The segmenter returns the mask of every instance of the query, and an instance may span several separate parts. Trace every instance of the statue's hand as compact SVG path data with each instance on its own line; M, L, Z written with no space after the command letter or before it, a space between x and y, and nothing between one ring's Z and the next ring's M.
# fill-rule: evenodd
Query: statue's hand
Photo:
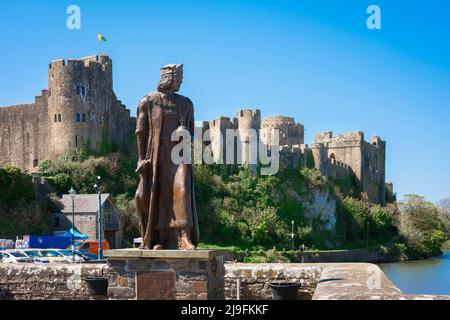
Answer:
M142 174L146 172L151 163L151 160L140 160L138 163L137 170L136 168L136 173Z

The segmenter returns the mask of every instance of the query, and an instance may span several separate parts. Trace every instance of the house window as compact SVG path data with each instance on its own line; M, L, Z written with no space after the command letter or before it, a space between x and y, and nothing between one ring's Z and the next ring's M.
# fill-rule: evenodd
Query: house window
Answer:
M58 228L59 226L60 228L60 218L59 217L55 217L54 220L54 226Z
M77 113L76 116L76 122L80 122L81 120L80 113Z
M83 112L82 117L82 122L86 122L86 116Z

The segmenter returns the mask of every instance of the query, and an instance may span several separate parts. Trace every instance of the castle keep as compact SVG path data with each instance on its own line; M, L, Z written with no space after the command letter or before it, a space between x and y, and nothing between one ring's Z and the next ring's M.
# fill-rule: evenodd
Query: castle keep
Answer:
M85 57L80 59L59 60L51 62L48 69L48 89L43 90L41 95L36 97L34 103L5 107L0 107L0 166L12 164L24 170L31 170L38 165L41 160L48 159L55 159L67 151L87 146L94 151L99 151L102 143L107 143L118 148L124 148L128 146L135 126L135 119L116 96L113 90L112 69L112 60L106 55Z

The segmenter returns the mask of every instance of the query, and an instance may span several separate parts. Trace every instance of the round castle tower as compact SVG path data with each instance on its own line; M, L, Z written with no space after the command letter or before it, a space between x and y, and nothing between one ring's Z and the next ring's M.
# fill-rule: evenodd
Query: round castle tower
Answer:
M322 143L315 143L311 145L311 149L314 160L314 164L315 168L319 170L324 176L328 176L328 150L324 144Z
M252 161L252 164L256 164L258 155L258 147L259 135L261 124L261 114L260 110L240 110L237 114L236 118L237 128L238 129L242 147L242 163L247 164ZM250 141L253 137L256 141L251 141L257 144L253 146L254 154L250 154ZM255 135L251 134L252 130ZM252 159L249 158L252 157Z
M263 122L261 130L262 140L264 144L268 145L272 145L272 129L279 129L279 146L289 146L300 145L304 144L304 127L302 124L296 123L294 118L290 117L280 116L267 117Z
M114 99L112 88L112 63L108 56L93 56L74 60L69 59L66 64L64 60L53 61L49 66L48 73L48 79L50 95L48 101L49 144L49 156L54 159L68 151L80 148L89 143L89 147L95 151L99 150L101 140L105 133L105 127L108 122L108 110Z

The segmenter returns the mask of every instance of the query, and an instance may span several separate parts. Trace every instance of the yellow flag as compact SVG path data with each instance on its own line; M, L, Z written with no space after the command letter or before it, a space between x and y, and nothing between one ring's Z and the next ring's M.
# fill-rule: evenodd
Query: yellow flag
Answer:
M102 34L98 34L97 38L98 36L98 41L104 42L108 41L106 39Z

